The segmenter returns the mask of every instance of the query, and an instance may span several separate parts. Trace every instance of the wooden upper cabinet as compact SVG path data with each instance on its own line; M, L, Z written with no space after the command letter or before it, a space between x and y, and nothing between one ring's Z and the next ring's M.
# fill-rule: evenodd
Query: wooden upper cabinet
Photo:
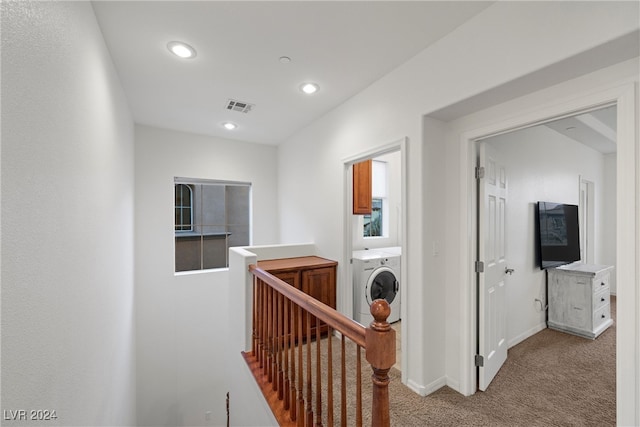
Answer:
M372 214L372 160L370 159L353 165L353 214L357 215Z

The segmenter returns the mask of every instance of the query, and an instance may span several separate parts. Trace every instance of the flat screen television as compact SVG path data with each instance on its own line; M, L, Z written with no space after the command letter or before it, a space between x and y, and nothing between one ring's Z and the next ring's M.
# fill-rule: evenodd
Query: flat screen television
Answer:
M574 205L539 201L537 205L537 219L539 266L543 269L551 268L581 260L580 259L580 240L579 225L578 206Z

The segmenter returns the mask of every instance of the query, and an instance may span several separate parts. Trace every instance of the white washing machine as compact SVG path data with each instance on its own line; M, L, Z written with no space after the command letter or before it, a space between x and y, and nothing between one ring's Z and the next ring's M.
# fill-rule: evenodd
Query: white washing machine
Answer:
M400 272L401 254L396 250L388 250L396 248L386 248L386 253L379 249L353 251L353 270L354 308L354 319L367 327L373 320L370 311L370 304L376 299L386 299L390 306L392 312L387 320L390 324L400 320Z

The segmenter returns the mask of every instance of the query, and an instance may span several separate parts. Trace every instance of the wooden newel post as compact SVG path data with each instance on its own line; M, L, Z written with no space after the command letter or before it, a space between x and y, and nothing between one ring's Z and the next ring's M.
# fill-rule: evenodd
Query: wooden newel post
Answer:
M366 348L366 359L371 364L373 372L372 377L373 387L372 394L372 427L390 427L389 402L389 394L388 387L390 380L388 373L396 361L396 345L395 332L387 321L391 311L389 304L383 299L378 299L371 304L370 311L375 319L366 330L365 336Z

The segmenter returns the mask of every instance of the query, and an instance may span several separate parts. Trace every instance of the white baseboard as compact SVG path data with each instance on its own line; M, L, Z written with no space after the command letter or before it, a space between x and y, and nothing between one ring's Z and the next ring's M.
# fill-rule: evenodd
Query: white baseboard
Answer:
M426 391L424 386L418 384L412 380L408 380L407 383L407 387L408 387L413 391L421 396L426 396Z
M462 394L459 387L460 387L459 381L457 380L452 380L451 378L447 377L446 380L446 386Z
M543 322L517 336L510 340L509 339L508 348L510 348L520 343L530 337L543 330L547 328L546 322Z
M412 380L408 380L407 385L409 388L421 396L426 396L432 393L446 385L447 385L446 377L443 376L432 382L426 385L426 386L418 384Z

